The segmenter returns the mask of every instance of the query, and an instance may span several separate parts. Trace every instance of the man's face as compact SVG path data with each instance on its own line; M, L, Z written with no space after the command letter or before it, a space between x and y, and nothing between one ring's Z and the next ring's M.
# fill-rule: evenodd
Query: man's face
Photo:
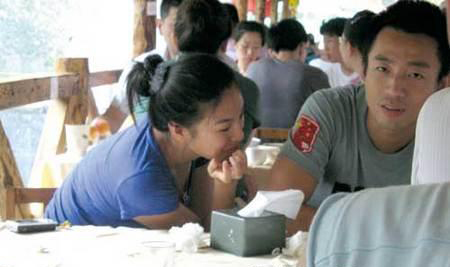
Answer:
M336 63L340 63L341 61L341 56L339 48L339 38L336 36L325 34L324 35L324 48L326 56L327 59L331 62Z
M425 101L438 87L438 76L440 69L440 62L437 55L437 44L435 40L423 34L412 34L403 32L390 27L386 27L380 31L375 40L372 49L369 54L365 80L368 108L368 127L375 127L374 129L402 132L409 134L414 130L418 114Z
M175 7L170 7L168 16L160 21L159 28L161 35L163 35L165 41L168 46L169 51L172 57L176 54L178 50L177 47L176 40L175 42L174 30L176 18L177 8Z

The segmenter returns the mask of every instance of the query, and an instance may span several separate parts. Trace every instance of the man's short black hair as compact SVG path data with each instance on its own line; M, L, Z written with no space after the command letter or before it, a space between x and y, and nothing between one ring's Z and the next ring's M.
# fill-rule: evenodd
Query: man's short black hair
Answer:
M233 31L232 36L233 40L237 43L242 37L245 33L251 32L255 32L259 34L261 36L262 44L263 45L265 44L266 34L266 30L265 26L261 23L254 21L242 21L237 24Z
M366 42L364 46L363 57L364 70L367 71L368 60L368 56L378 35L384 28L389 27L406 33L417 34L424 34L436 41L438 47L437 52L437 56L441 64L441 68L438 77L439 80L448 74L449 69L450 51L447 37L446 20L445 14L435 5L428 2L420 1L399 1L380 13L374 17Z
M182 52L217 53L221 44L229 38L231 30L231 23L224 6L217 0L183 0L177 11L177 18L175 24L175 35L177 39L179 50Z
M160 7L160 11L161 19L163 19L163 20L169 16L170 10L172 8L176 8L181 4L182 0L163 0Z
M323 23L320 28L320 32L322 35L326 35L339 37L342 36L347 19L342 17L337 17L331 19L326 22Z
M268 47L277 53L281 50L287 50L292 51L296 49L300 43L307 43L307 35L305 30L301 23L294 19L285 19L274 25L269 29L268 36Z

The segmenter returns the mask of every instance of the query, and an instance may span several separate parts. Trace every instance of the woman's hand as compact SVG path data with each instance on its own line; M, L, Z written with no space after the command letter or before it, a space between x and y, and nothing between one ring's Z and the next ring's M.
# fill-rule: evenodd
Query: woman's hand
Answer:
M245 154L242 150L236 150L229 158L224 160L221 162L217 161L217 159L213 159L209 162L208 167L208 172L210 176L223 182L228 184L234 180L238 180L242 178L247 168L247 160Z

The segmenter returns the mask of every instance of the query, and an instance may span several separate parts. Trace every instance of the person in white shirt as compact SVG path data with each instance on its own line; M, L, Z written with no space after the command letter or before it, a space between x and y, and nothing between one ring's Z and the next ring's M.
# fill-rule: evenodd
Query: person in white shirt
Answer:
M174 58L178 52L178 47L175 40L174 31L174 27L178 6L181 4L182 0L163 0L160 7L161 19L157 20L157 26L167 45L164 50L156 49L144 53L138 56L124 68L118 82L114 88L115 92L114 97L109 107L101 117L107 120L110 126L112 132L116 132L120 127L125 119L129 114L129 112L126 94L126 83L127 77L135 62L144 62L144 59L149 55L154 54L158 54L165 60L169 60Z
M309 64L320 69L326 73L329 79L330 87L336 87L345 86L359 82L359 75L342 64L342 56L339 47L339 38L342 36L347 19L338 17L329 20L321 26L320 31L323 36L325 51L325 57L327 61L320 59L312 60Z
M435 183L450 182L450 88L447 88L432 95L426 102L420 111L416 127L415 146L413 159L411 183L416 184Z

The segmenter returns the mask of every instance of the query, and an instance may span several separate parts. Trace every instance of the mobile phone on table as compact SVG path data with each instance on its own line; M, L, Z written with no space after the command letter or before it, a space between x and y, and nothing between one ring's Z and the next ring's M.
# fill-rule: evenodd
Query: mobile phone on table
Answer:
M19 233L28 233L37 232L48 231L52 231L56 229L57 224L58 223L53 220L49 219L25 219L21 220L11 220L6 222L6 227L11 231Z

